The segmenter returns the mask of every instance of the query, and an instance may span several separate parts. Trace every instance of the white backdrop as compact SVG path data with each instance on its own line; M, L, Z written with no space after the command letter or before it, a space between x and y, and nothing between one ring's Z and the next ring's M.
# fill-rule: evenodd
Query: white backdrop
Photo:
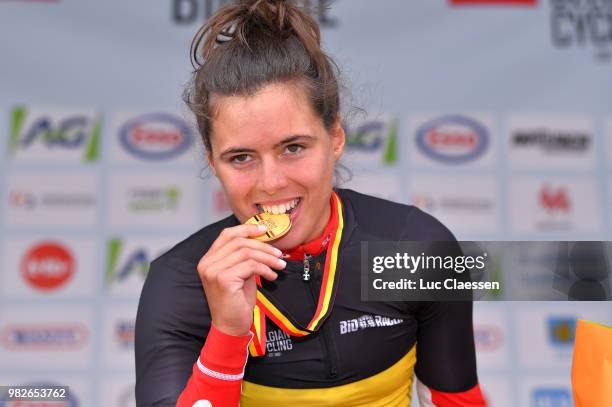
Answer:
M191 0L144 1L0 0L0 193L0 384L55 383L70 386L78 406L128 406L133 404L133 326L138 297L149 261L194 231L229 212L215 179L206 176L202 148L179 95L189 76L188 45L197 28L221 1ZM441 219L462 240L612 240L612 180L612 2L604 0L489 1L497 5L462 5L462 0L337 0L330 10L320 15L325 46L340 64L350 93L345 103L364 108L368 115L347 121L350 136L344 163L354 172L349 187L419 206ZM577 317L610 324L612 317L610 303L569 303L492 302L476 304L475 325L480 380L491 406L572 406L569 383L573 333Z

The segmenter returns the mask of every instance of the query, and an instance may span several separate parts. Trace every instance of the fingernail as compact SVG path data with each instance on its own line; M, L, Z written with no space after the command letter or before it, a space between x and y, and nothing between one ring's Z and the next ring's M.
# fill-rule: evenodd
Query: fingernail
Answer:
M283 253L282 255L283 256L281 257L285 259L290 257L290 254Z
M274 252L276 256L281 257L279 256L283 255L282 251L280 249L276 248L274 248Z
M268 229L267 228L266 226L262 224L258 224L257 227L260 232L264 232Z
M286 267L286 263L287 265L286 261L282 260L283 259L278 259L278 263L282 268Z

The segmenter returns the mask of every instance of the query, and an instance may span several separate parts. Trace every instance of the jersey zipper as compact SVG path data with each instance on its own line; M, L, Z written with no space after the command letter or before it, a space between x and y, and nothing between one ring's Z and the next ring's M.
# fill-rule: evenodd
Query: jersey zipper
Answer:
M324 347L325 352L328 356L326 362L330 378L335 378L338 374L338 364L336 351L329 332L327 332L327 326L323 325L319 330L318 333L323 340ZM315 290L315 284L308 284L310 293L314 304L315 310L318 305ZM305 274L306 272L306 267L310 268L310 263L311 255L305 254L304 260ZM316 274L316 281L320 280L320 275Z

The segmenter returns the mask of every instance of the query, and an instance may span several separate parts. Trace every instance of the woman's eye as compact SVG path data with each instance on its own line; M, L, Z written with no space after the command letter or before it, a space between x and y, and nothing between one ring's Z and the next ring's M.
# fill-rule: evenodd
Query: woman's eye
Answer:
M247 154L241 154L234 156L231 158L231 162L238 163L245 163L250 161L251 159L251 157Z
M303 146L302 146L298 144L291 144L286 146L286 151L291 154L294 154L300 152L302 149L303 151Z

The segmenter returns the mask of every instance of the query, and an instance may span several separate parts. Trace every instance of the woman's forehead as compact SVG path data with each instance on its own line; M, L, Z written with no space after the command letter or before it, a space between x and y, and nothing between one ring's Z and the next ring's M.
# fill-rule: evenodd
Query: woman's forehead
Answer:
M273 145L284 138L298 134L312 135L320 130L321 120L314 113L306 97L299 87L281 84L267 86L252 96L218 96L214 97L215 113L212 122L212 140L214 144L241 143L269 144Z

